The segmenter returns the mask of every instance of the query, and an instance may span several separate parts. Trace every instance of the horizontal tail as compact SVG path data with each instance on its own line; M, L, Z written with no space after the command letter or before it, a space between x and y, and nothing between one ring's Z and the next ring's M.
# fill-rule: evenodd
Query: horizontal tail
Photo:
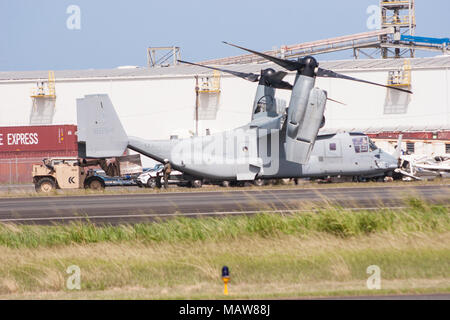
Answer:
M128 145L128 138L108 95L104 94L98 94L94 95L87 95L83 98L77 100L78 143L78 149L79 157L84 158L102 158L122 156Z

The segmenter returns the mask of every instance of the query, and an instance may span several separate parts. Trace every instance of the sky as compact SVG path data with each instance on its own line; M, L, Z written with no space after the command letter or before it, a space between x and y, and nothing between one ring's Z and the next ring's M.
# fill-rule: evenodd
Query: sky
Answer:
M220 41L227 41L260 51L269 50L276 46L293 44L368 31L367 22L369 15L366 9L371 5L379 5L379 0L312 1L296 0L173 0L169 1L137 0L0 0L0 71L86 69L114 68L125 65L145 66L147 62L146 48L150 46L181 46L181 55L184 60L197 61L243 54L238 49L226 46ZM450 0L416 0L416 35L435 37L450 37ZM317 57L319 60L346 59L352 57L352 52L347 51ZM79 14L71 9L74 5L80 9Z

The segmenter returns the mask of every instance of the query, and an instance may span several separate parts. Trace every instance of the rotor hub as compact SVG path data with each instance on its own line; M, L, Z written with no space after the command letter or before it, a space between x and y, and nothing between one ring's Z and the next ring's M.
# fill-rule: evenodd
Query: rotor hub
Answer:
M261 70L261 76L259 82L259 84L267 86L271 86L271 84L270 77L274 75L275 74L275 70L271 68L269 68L267 69Z
M314 77L316 76L319 64L315 58L311 56L307 56L303 58L299 58L298 61L302 63L304 66L300 72L300 74L304 75L305 76Z

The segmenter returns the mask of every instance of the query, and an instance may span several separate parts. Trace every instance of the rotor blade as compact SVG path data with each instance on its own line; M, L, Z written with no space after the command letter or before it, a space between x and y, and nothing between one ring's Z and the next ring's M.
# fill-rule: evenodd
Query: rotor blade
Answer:
M300 62L282 59L275 57L262 53L242 47L223 41L222 42L226 44L254 54L262 57L279 65L288 70L293 71L299 70L304 67L304 64L300 63Z
M231 74L244 79L252 82L256 82L259 81L259 75L258 75L251 73L246 73L234 71L223 69L207 66L194 63L181 60L176 60L179 62L192 65L206 68Z
M343 79L360 82L369 84L377 86L383 87L400 91L412 94L412 91L395 87L393 87L365 80L363 80L340 74L330 70L319 68L317 75L319 77L325 77L332 78Z
M285 81L280 81L282 82L277 82L272 84L272 87L276 89L279 89L292 90L293 86L289 83Z
M337 103L342 105L347 106L347 104L341 102L330 98L327 98L327 100Z
M276 72L270 76L270 80L275 81L281 82L283 79L287 74L287 72L282 71L278 71Z
M293 86L289 83L285 81L281 80L288 74L286 72L282 71L278 71L270 75L263 75L262 77L266 79L269 83L268 84L272 87L276 89L281 89L292 90Z

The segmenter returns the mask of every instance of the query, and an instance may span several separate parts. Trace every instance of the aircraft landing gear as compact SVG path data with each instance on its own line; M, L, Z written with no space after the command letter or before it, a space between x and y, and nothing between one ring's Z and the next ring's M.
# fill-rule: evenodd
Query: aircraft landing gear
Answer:
M265 185L265 181L262 179L258 178L254 180L253 183L255 186L263 186Z
M202 186L202 181L200 180L194 180L190 181L190 187L195 188L201 188Z

